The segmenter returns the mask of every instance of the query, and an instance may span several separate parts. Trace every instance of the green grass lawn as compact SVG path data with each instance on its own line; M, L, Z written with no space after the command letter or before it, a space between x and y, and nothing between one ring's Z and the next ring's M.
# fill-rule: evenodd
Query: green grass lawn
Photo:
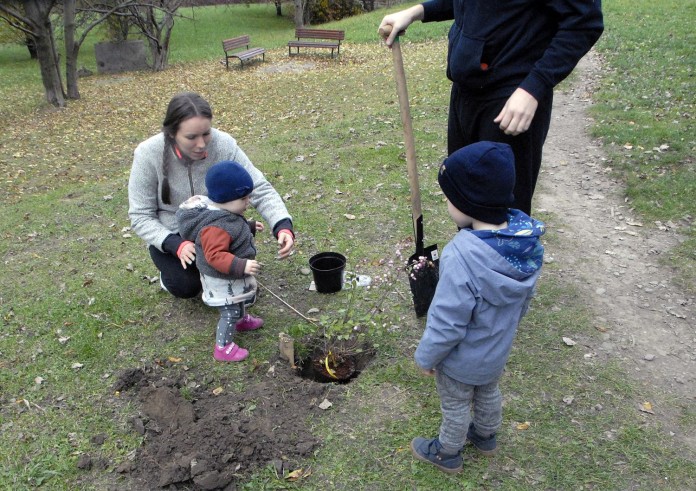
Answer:
M506 400L500 440L503 452L494 459L469 458L463 476L450 477L412 461L407 446L413 435L435 435L439 421L439 403L431 380L419 376L411 357L424 323L412 315L408 285L395 251L410 254L411 227L401 129L390 54L378 41L376 31L384 10L325 26L347 30L345 46L338 60L319 55L291 59L307 67L297 70L288 60L285 44L294 30L290 17L277 18L272 4L187 10L174 31L169 71L81 78L82 99L61 110L45 106L37 67L18 46L0 46L0 116L4 129L0 155L4 212L0 216L2 271L0 354L0 489L106 489L116 464L127 459L143 442L127 423L139 407L110 391L118 371L174 356L207 375L209 385L247 373L250 365L216 366L208 350L217 314L198 302L176 302L148 280L156 273L142 243L128 228L126 187L134 145L159 130L168 98L180 90L197 90L212 102L216 126L230 132L288 202L299 236L296 254L287 262L269 261L261 279L303 312L314 306L330 317L346 305L345 293L320 299L308 295L302 270L313 253L331 248L347 255L349 269L373 276L377 287L360 291L358 316L378 303L384 308L369 339L379 348L375 362L346 390L344 421L333 411L312 423L324 445L307 461L313 474L297 483L279 480L271 469L262 469L239 485L240 489L641 489L696 489L694 457L668 441L660 421L636 410L639 402L662 399L677 413L679 431L692 434L696 428L695 408L632 382L621 366L583 358L581 351L551 349L561 336L598 336L578 294L548 266L531 312L522 324L502 386ZM693 129L694 2L605 1L607 31L597 47L606 59L606 72L596 95L594 135L601 137L634 206L652 220L675 221L690 239L670 254L684 284L693 286L695 254L693 229L694 195ZM433 176L445 152L448 83L444 76L447 25L414 25L403 41L429 240L444 245L453 232ZM267 295L254 309L268 321L263 333L252 340L253 355L261 360L271 359L277 352L277 332L303 323ZM268 63L226 70L220 64L222 38L248 33L254 45L268 47ZM98 432L108 436L101 453L110 463L106 470L81 471L75 466L79 455L93 450L87 437ZM260 237L259 253L271 259L276 247L268 237ZM92 68L94 39L83 48L80 61ZM562 401L573 393L573 405Z
M696 20L696 1L667 0L656 5L646 1L634 2L616 0L605 4L606 30L598 46L607 61L601 86L596 95L592 111L597 121L592 133L602 138L617 172L627 183L627 195L635 208L651 220L673 221L689 239L670 253L670 261L681 273L680 279L684 288L694 291L696 283L696 233L692 225L696 212L696 200L683 198L696 195L696 163L694 155L696 129L693 116L696 101L693 69L696 64L696 54L693 47L696 42L694 31L684 27Z

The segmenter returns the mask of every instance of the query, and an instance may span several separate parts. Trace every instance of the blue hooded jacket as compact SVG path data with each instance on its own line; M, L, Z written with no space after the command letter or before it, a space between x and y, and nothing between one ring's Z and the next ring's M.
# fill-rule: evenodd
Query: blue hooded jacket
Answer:
M509 96L518 86L539 100L550 94L555 86L565 78L600 37L604 28L600 0L430 0L423 3L424 15L423 22L455 20L449 32L447 76L470 94L490 99Z
M446 246L440 259L440 278L427 317L426 329L415 353L416 364L425 369L433 368L464 384L479 385L491 383L500 377L508 358L519 322L526 312L541 270L544 250L540 240L545 231L544 223L531 218L521 211L510 209L508 216L508 227L500 230L474 231L470 229L460 230Z

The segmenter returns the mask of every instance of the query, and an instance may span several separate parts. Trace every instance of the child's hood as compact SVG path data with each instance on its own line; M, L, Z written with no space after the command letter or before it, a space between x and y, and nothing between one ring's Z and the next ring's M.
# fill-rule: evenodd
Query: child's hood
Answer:
M541 268L543 261L544 248L539 238L546 232L544 223L531 217L519 210L511 209L508 214L508 227L498 230L471 231L474 235L478 237L491 247L516 269L524 275L533 274Z
M186 240L194 241L202 229L230 213L217 207L214 204L208 197L200 195L195 195L183 202L179 207L176 214L179 225L179 232L182 238Z
M539 238L544 232L543 223L530 218L524 213L511 210L507 229L476 231L469 229L461 230L443 251L442 262L448 257L446 268L461 268L461 274L469 278L474 289L491 304L499 305L525 298L534 285L540 273L543 259L543 246Z

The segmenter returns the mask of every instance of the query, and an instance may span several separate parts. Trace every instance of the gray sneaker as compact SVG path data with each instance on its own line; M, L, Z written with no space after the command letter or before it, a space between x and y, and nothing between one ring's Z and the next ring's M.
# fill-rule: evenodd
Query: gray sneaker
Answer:
M471 443L480 453L486 456L493 456L497 451L496 433L494 433L486 438L479 436L474 427L474 423L471 423L468 429L467 436L467 441Z
M415 458L421 461L432 464L444 472L453 474L461 472L463 467L463 459L460 452L453 454L446 454L442 452L442 446L437 438L429 440L421 437L417 437L412 440L410 445L413 454Z

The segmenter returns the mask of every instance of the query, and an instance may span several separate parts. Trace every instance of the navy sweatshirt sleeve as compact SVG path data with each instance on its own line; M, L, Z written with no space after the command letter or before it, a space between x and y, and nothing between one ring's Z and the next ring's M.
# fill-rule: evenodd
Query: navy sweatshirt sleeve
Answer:
M558 21L558 28L548 47L544 52L542 57L536 62L532 70L520 86L539 100L543 96L569 75L583 56L587 53L600 37L603 31L603 16L601 10L601 0L586 0L560 1L556 0L545 2L549 10L553 11Z

